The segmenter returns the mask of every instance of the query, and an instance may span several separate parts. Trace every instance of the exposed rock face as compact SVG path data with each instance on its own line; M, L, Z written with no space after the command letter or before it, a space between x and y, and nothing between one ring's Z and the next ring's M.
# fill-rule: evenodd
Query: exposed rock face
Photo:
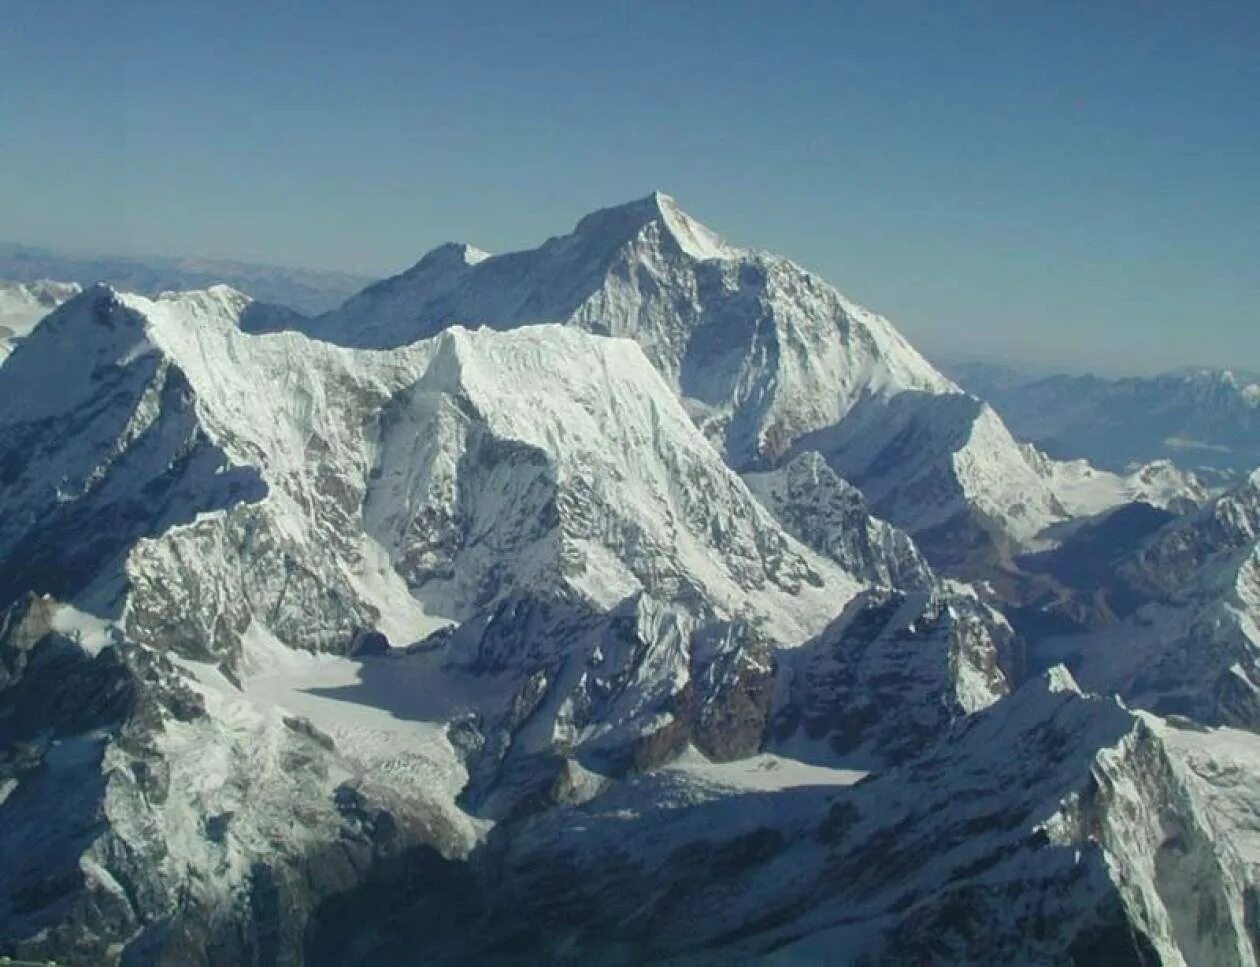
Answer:
M914 754L954 722L998 700L1026 673L1023 643L1000 613L982 602L969 587L936 577L907 534L872 516L862 495L833 472L817 453L805 453L774 472L746 475L749 485L791 533L876 586L858 596L820 636L781 657L779 690L770 742L773 749L789 749L803 758L825 761L895 762Z
M670 762L691 743L717 761L755 754L762 746L775 686L776 647L749 625L699 615L641 594L604 613L575 601L513 598L423 647L439 649L457 677L479 681L502 699L482 707L475 720L461 725L465 741L471 740L469 763L472 781L464 796L467 807L494 817L552 802L571 768L615 778Z
M1021 670L1020 643L1004 619L965 590L944 585L930 592L905 592L876 589L861 595L820 637L784 656L785 683L777 707L772 748L793 751L802 757L821 761L898 762L912 755L967 716L1000 700Z
M789 532L810 547L840 563L846 570L873 584L899 588L920 588L929 586L935 578L910 536L873 516L861 492L837 475L819 454L807 451L772 472L745 474L745 480L755 495L766 505Z
M1045 660L1069 660L1087 687L1124 696L1127 701L1159 713L1189 716L1201 722L1260 730L1260 555L1260 475L1254 473L1245 483L1194 513L1167 523L1115 563L1112 595L1129 603L1123 621L1085 633L1054 638L1037 645Z
M467 851L468 836L418 789L393 789L384 777L356 776L328 741L297 720L260 714L230 690L204 686L164 654L127 640L84 644L57 630L66 609L51 599L30 597L7 611L0 634L0 664L8 675L0 688L0 933L5 951L26 958L54 957L72 962L217 963L297 963L309 911L321 898L357 887L372 865L421 844L451 857Z
M552 811L487 842L472 858L473 881L446 874L417 898L416 910L432 909L447 890L459 889L460 912L435 924L414 919L348 962L389 960L422 940L435 961L472 956L518 962L566 957L696 961L731 960L987 963L1010 958L1045 963L1253 963L1252 935L1244 913L1255 884L1255 867L1245 860L1257 838L1250 821L1236 846L1217 838L1218 824L1236 824L1237 790L1223 772L1235 756L1212 756L1211 738L1129 712L1114 701L1083 696L1061 668L947 732L902 766L850 786L784 778L773 791L705 783L684 770L668 770L618 784L583 805Z

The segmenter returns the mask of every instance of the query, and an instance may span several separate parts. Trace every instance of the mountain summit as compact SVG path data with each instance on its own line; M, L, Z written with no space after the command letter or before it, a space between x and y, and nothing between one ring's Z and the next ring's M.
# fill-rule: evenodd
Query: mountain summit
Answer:
M933 561L969 575L1070 514L1047 467L1018 445L994 412L943 376L882 317L850 301L818 276L782 257L729 244L659 191L647 197L585 215L569 234L551 238L532 250L487 257L469 247L440 246L399 276L369 286L338 309L301 325L311 336L351 347L400 347L457 324L505 329L550 322L634 340L678 395L705 436L742 472L769 470L810 449L821 452L832 469L864 491L876 512L914 534Z
M737 258L746 253L727 244L713 231L681 210L672 196L656 191L644 198L593 212L580 220L571 236L591 241L602 240L619 245L631 242L645 231L652 231L664 246L676 248L690 257L698 259Z

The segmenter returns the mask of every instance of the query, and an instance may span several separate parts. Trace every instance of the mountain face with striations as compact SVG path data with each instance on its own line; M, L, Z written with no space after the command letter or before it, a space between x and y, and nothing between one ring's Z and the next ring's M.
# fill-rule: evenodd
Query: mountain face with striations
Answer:
M0 956L105 964L348 964L428 962L840 962L1254 964L1260 839L1250 802L1260 787L1245 664L1256 621L1254 485L1191 508L1170 472L1125 479L1016 445L992 411L939 376L886 324L789 262L728 246L661 196L596 214L534 252L495 257L453 245L314 321L276 312L225 286L152 298L92 285L41 319L0 368ZM1106 569L1142 680L1080 658L1080 637L1061 649L1082 686L1040 638L1028 648L997 588L943 577L951 542L1028 544L1054 521L1038 552L1066 560L1133 513L1132 542ZM1200 637L1164 637L1173 616ZM1168 510L1127 502L1139 494L1158 495Z
M646 199L587 215L569 235L550 239L535 250L492 256L464 244L438 247L405 273L371 286L335 310L300 325L308 334L343 345L388 349L430 336L453 324L483 325L502 330L549 322L636 341L730 465L742 471L768 470L806 450L821 453L832 470L861 489L879 515L915 535L932 561L968 573L981 561L1002 557L1052 523L1071 517L1042 468L1015 442L994 411L940 374L883 318L848 300L818 276L780 257L730 245L678 208L672 199L657 192Z

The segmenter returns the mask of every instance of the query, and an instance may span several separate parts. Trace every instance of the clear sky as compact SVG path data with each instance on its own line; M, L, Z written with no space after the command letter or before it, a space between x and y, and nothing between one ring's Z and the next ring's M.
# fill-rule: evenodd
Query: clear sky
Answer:
M1200 363L1260 368L1260 2L933 0L929 2L599 2L360 3L0 0L0 239L98 252L214 256L385 273L402 269L435 243L458 238L495 252L528 246L566 230L584 212L662 189L732 241L783 253L821 273L852 297L885 313L928 353L1134 370Z

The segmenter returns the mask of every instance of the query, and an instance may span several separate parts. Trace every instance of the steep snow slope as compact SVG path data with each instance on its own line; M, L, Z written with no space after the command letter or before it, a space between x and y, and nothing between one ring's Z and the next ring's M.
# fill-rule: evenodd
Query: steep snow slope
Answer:
M569 235L550 239L536 250L490 257L458 244L437 248L404 274L370 287L336 310L301 326L319 338L352 346L397 347L457 323L486 324L502 330L548 321L633 339L685 402L694 419L737 470L765 469L804 449L818 449L841 475L861 488L881 515L927 541L930 558L965 567L968 556L951 552L960 528L979 544L1020 543L1067 514L1043 473L1014 442L990 408L964 395L915 351L885 319L852 303L816 276L780 257L730 246L659 193L639 201L587 215Z
M501 334L450 329L435 337L435 356L427 371L385 414L386 429L365 507L365 522L424 598L452 599L462 608L490 605L506 587L519 594L547 590L560 579L585 600L605 609L643 590L670 599L699 598L720 614L749 619L780 643L797 643L822 626L860 583L789 538L706 443L634 342L594 338L559 326L542 326ZM464 523L458 545L434 549L434 536ZM486 467L495 467L499 476L479 477Z
M28 334L37 322L58 306L81 291L77 284L41 280L29 282L0 282L0 364L11 353L14 341Z
M417 636L433 627L355 524L371 458L365 420L414 374L407 353L361 365L348 351L314 345L294 334L246 342L234 322L249 300L225 287L150 301L97 287L65 305L27 339L0 372L6 487L0 495L0 596L6 603L25 590L49 592L99 614L125 617L126 626L147 643L169 645L189 655L237 663L240 638L256 615L292 646L345 651L359 630L374 626L388 603L392 621L414 625ZM395 605L411 602L410 614Z

